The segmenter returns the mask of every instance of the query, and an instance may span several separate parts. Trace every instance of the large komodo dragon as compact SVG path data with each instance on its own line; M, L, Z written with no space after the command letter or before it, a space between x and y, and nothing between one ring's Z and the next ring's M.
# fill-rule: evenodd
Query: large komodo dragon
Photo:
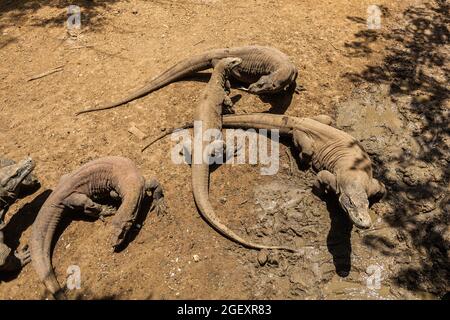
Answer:
M16 200L21 188L23 184L30 185L34 183L34 177L30 178L31 173L35 166L35 165L31 158L28 158L16 163L12 160L0 159L0 271L13 271L21 268L30 261L30 251L26 248L21 251L17 251L11 256L11 250L4 242L4 237L3 230L6 225L3 220L3 218L10 205Z
M198 208L205 220L224 236L246 247L256 249L283 249L293 251L293 249L279 246L267 246L253 243L244 239L236 234L222 223L218 219L212 206L209 200L209 165L212 154L223 148L223 142L220 137L210 137L215 141L205 141L203 138L207 131L213 135L215 130L221 136L222 122L222 111L224 106L231 107L232 103L228 95L229 91L228 75L243 61L239 58L226 58L219 61L215 66L210 80L206 87L201 94L200 101L194 112L194 123L196 123L194 131L193 155L192 170L192 185L193 195ZM206 149L209 147L213 147L213 149ZM205 153L208 157L206 160Z
M93 201L93 199L114 195L121 198L121 204L114 216L109 227L111 233L110 244L115 251L122 244L135 220L147 191L152 191L154 206L158 212L162 212L164 207L162 190L158 182L154 179L146 181L132 161L122 157L104 157L87 163L72 173L63 176L55 189L44 203L33 225L30 244L31 248L32 263L40 279L55 298L62 299L66 297L57 280L51 262L51 246L56 227L66 209L76 209L83 210L87 215L99 216L112 214L110 209Z
M323 191L331 191L337 195L340 205L349 216L354 225L360 228L368 228L372 225L369 213L369 198L381 198L386 192L384 185L372 176L372 164L368 155L355 138L342 131L330 126L332 118L323 115L312 118L300 118L280 115L266 114L249 114L247 115L229 115L223 116L223 127L269 129L279 129L281 134L292 134L294 144L300 151L299 156L302 162L309 164L318 172L315 187ZM149 145L157 141L163 137L178 129L169 130L151 142ZM191 123L182 128L192 127Z
M237 57L243 60L238 67L234 68L231 74L235 79L245 83L250 84L247 91L254 94L258 94L275 93L297 85L295 82L298 72L296 67L290 60L288 56L275 48L255 45L211 50L202 54L196 55L181 61L154 78L145 85L125 98L105 105L97 108L80 111L75 114L78 115L89 112L111 109L120 106L138 98L142 97L171 83L203 70L211 68L218 60L229 57Z

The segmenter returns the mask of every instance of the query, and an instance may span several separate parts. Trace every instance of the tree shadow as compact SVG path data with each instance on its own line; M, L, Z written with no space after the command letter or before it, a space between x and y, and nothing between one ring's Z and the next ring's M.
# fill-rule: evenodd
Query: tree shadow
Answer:
M344 47L349 51L343 55L350 57L364 57L372 53L373 53L373 49L371 49L370 45L378 40L380 36L379 32L375 30L362 30L354 35L359 39L346 44L345 42Z
M88 27L92 30L99 29L106 18L101 13L109 9L116 0L91 1L89 0L75 0L71 1L63 0L48 0L44 1L34 0L7 0L0 3L0 31L4 28L8 26L29 24L38 27L59 27L64 25L68 19L68 6L75 5L81 7L81 24ZM60 9L67 9L51 17L43 19L36 17L35 12L44 7ZM0 42L0 48L1 48L14 41Z
M369 56L372 52L367 45L379 38L386 40L390 45L385 48L386 56L379 65L368 65L362 73L348 73L344 76L356 83L383 84L389 87L389 95L393 103L398 105L400 113L408 123L404 125L412 126L413 138L419 147L419 152L415 155L409 150L404 150L400 155L374 155L377 165L377 174L389 189L386 200L394 209L383 217L385 221L412 244L412 248L405 249L420 261L420 266L405 267L394 276L394 282L412 291L425 291L441 296L447 293L449 285L450 270L448 258L449 240L444 237L444 227L449 225L449 204L448 189L450 174L448 161L450 157L448 140L450 136L448 104L449 88L448 47L450 36L448 28L450 24L449 2L441 0L436 0L429 3L408 7L403 14L405 26L393 30L376 32L376 36L371 32L358 32L356 36L365 40L352 43L348 46L356 56ZM432 178L418 182L403 173L401 168L416 167L423 162L440 177ZM377 246L373 249L386 253L394 249L387 245ZM398 170L394 179L387 168L388 164L396 166ZM404 98L410 99L407 106L395 103ZM368 239L369 245L378 241ZM424 208L428 202L431 209Z

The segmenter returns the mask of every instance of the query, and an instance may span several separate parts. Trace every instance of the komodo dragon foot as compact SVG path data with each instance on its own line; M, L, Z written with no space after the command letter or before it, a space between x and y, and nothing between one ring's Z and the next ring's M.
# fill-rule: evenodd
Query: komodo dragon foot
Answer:
M113 206L105 205L100 204L95 202L85 194L75 193L70 196L66 198L66 199L63 203L66 207L70 209L75 210L81 209L85 214L91 217L97 218L104 222L105 222L105 217L110 216L115 214L116 210Z
M294 92L297 94L300 94L301 92L306 91L306 88L303 86L296 83L295 84Z
M31 262L31 253L29 248L28 245L20 250L16 250L14 253L14 256L18 259L20 263L20 267L22 267Z
M145 188L146 192L148 192L152 194L151 196L153 200L152 203L151 210L155 210L158 216L160 216L166 214L167 210L167 206L164 200L164 196L163 189L160 183L155 179L149 179L151 180L147 180L145 184Z
M0 263L0 271L4 271L9 272L16 271L21 269L27 264L31 261L31 254L27 245L23 249L14 251L14 254L11 254L11 249L4 244L0 242L0 257L2 257Z

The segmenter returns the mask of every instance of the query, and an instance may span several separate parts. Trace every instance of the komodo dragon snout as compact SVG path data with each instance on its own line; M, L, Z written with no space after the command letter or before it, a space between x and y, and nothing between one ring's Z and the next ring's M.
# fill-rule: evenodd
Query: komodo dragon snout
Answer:
M247 90L249 93L256 94L276 93L285 90L294 83L296 79L298 74L296 70L292 71L291 77L287 77L283 74L285 70L281 70L270 75L266 75L262 76L258 81L250 85Z
M369 214L369 201L366 193L362 187L355 184L350 184L352 185L346 186L345 190L341 190L339 197L339 202L344 211L349 215L349 217L356 227L363 229L367 229L371 227L372 223L371 218Z
M118 222L113 222L110 227L109 233L110 235L108 241L112 248L113 252L118 250L121 247L125 240L129 231L133 225L133 221L127 221L120 224L116 223Z
M111 223L109 232L110 236L109 237L108 242L112 248L113 252L118 251L123 244L127 236L134 224L134 220L128 217L124 220L116 220ZM164 199L164 193L160 183L155 179L149 179L145 181L143 188L146 196L150 196L152 200L152 206L150 210L156 209L155 210L158 216L166 213L167 208ZM112 198L117 198L120 196L114 192L110 193Z
M2 194L0 194L1 198L13 197L16 193L19 186L22 182L33 170L35 166L34 161L30 158L26 158L18 163L2 168L0 176L0 189Z

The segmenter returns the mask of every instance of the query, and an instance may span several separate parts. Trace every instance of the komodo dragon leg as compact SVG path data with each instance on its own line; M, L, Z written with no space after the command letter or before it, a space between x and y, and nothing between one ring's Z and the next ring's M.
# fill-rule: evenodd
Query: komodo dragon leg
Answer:
M0 271L4 271L8 272L20 270L21 269L30 262L31 262L31 255L30 250L26 247L19 251L17 249L14 253L14 255L8 255L3 265L1 266L0 267ZM0 248L1 251L4 248Z
M321 193L326 192L333 192L335 195L337 192L337 181L335 175L330 172L331 171L325 170L321 170L323 171L318 172L316 181L315 182L313 187L318 191Z
M113 215L115 213L115 209L109 206L102 205L95 202L86 195L81 193L73 193L68 197L64 200L62 204L66 207L70 209L82 209L86 215L93 217L98 218L104 222L104 217Z
M15 250L14 255L20 265L21 268L30 262L31 262L31 253L29 248L28 245L26 246L20 250Z
M214 159L216 159L216 163L226 163L230 159L234 157L239 155L243 147L243 144L234 145L236 144L227 144L221 139L219 140L215 140L210 144L207 152L208 156L208 161L214 162ZM183 142L179 154L184 157L186 163L191 164L193 159L192 152L192 141L188 140ZM158 140L154 140L153 142L148 145L148 146L152 144ZM142 150L144 150L148 147L146 147Z
M27 245L22 250L16 250L13 255L10 254L11 250L9 247L4 244L4 235L2 231L0 231L0 256L2 261L0 263L0 271L6 271L6 272L19 270L31 261L31 254Z
M331 126L333 122L333 118L327 115L322 114L320 115L319 115L311 117L311 119L312 119L319 122L324 124L327 125Z
M234 104L233 104L232 100L228 94L224 97L223 106L223 113L226 114L234 114L235 112L233 108Z
M292 131L293 140L295 147L298 148L300 161L304 164L309 164L311 161L313 153L313 146L314 140L309 137L304 133L296 130Z
M385 185L381 182L374 178L373 177L369 185L368 196L369 198L376 199L376 201L381 200L384 196L386 194L386 190Z
M161 185L157 180L153 178L154 179L146 180L145 184L145 188L146 192L151 192L152 194L152 200L153 198L151 210L155 209L157 214L158 215L162 215L166 213L167 209L167 207L164 200L164 196L163 189Z

